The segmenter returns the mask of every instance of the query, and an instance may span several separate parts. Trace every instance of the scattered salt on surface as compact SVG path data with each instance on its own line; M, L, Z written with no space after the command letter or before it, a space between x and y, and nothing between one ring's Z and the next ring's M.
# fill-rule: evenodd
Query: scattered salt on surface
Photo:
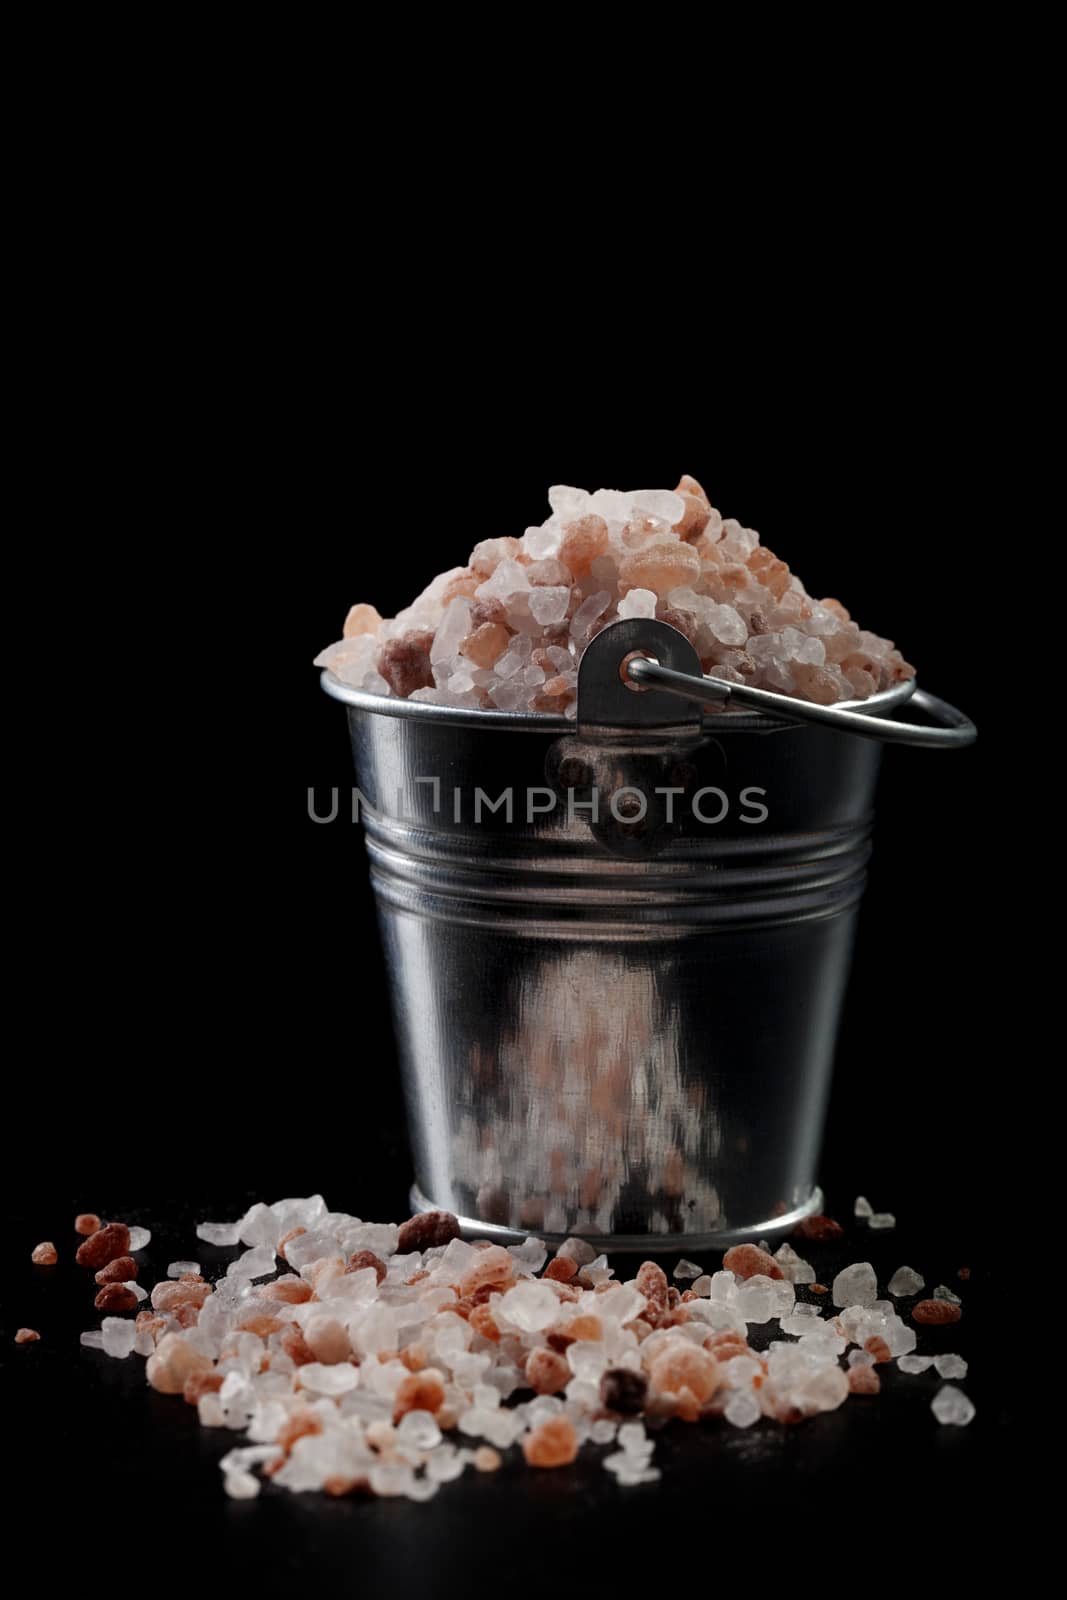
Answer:
M447 1213L424 1213L399 1227L329 1212L321 1196L254 1206L234 1224L200 1224L198 1237L245 1246L214 1285L203 1280L195 1261L174 1261L137 1318L108 1317L80 1341L119 1360L141 1355L152 1387L196 1406L200 1425L245 1434L250 1442L227 1452L220 1464L227 1495L250 1499L260 1492L259 1471L279 1489L343 1494L360 1489L422 1503L467 1470L496 1471L503 1452L518 1445L531 1468L562 1468L587 1445L609 1448L602 1465L623 1489L657 1481L653 1442L641 1419L720 1417L731 1430L809 1417L879 1393L878 1367L896 1357L901 1372L964 1378L968 1365L959 1355L916 1356L917 1333L879 1293L872 1264L855 1262L834 1277L832 1311L796 1298L811 1269L788 1243L771 1254L753 1245L735 1247L713 1275L684 1259L673 1269L684 1295L649 1261L630 1279L617 1280L606 1257L581 1236L566 1240L550 1263L544 1242L533 1237L508 1248L464 1241ZM970 1399L946 1383L931 1402L938 1421L962 1426L975 1414ZM910 1314L919 1323L958 1317L955 1296L943 1287ZM889 1293L915 1293L924 1280L905 1266L890 1279ZM777 1323L757 1351L749 1343L749 1329Z

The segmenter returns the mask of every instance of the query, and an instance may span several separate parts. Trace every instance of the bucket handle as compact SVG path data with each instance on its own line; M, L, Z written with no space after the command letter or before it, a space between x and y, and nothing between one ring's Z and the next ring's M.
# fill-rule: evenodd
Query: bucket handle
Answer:
M774 692L672 670L649 655L632 655L619 665L633 684L691 700L720 705L734 704L768 712L795 722L809 722L882 742L944 749L959 748L973 743L977 736L976 726L964 713L917 687L909 701L933 719L935 726L899 722L837 707L819 705Z

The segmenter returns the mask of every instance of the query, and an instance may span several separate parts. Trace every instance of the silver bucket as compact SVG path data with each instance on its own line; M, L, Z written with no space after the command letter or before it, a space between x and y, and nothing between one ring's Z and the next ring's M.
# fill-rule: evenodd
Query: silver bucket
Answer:
M837 1032L870 847L873 799L881 751L878 739L761 714L705 714L695 701L729 693L705 678L689 642L664 624L633 619L603 630L581 660L578 720L437 706L358 693L324 673L323 688L346 704L389 980L416 1173L414 1208L445 1208L482 1236L595 1236L613 1249L722 1248L738 1238L785 1232L821 1205L816 1173ZM619 669L641 650L662 667L664 685L636 694ZM867 728L910 696L906 683L861 703Z

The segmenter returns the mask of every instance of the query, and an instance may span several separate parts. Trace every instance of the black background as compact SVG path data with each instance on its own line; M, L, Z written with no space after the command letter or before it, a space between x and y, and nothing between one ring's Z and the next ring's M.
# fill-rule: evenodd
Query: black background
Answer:
M299 1577L341 1575L382 1592L449 1594L463 1582L543 1580L586 1551L607 1578L629 1571L635 1540L691 1579L749 1548L785 1576L799 1553L821 1561L798 1581L844 1582L826 1552L856 1533L887 1552L929 1526L963 1564L963 1518L1002 1482L1010 1403L993 1378L999 1219L1016 1136L1000 1073L980 1070L1004 993L1005 916L990 877L990 812L998 720L975 656L980 586L1015 556L989 474L1002 464L1011 399L993 371L997 274L977 247L985 237L978 180L960 174L947 214L937 186L864 203L854 190L806 217L799 184L764 238L693 221L680 193L665 208L679 230L650 236L614 216L574 226L534 263L522 228L455 262L448 237L409 231L357 278L344 223L309 211L312 246L293 272L261 276L241 249L218 251L207 289L185 276L165 311L146 298L147 347L128 315L107 353L120 367L121 461L72 436L68 468L101 497L122 480L123 597L96 648L115 668L104 696L60 697L29 852L43 888L24 911L41 997L32 1004L33 1047L10 1081L3 1359L11 1429L24 1448L30 1505L95 1550L97 1508L121 1507L122 1549L143 1573L192 1535L203 1558L272 1594ZM222 1450L180 1405L145 1392L139 1372L78 1350L77 1331L96 1324L88 1285L67 1260L50 1275L28 1265L31 1245L48 1237L69 1257L73 1212L87 1208L151 1225L153 1268L194 1250L194 1220L235 1216L253 1199L322 1190L332 1206L383 1219L402 1214L410 1173L368 882L358 829L309 821L306 791L352 784L344 713L320 693L311 661L359 599L389 615L478 541L544 519L548 484L672 486L682 471L698 476L722 512L756 528L817 595L836 594L864 626L895 638L926 687L972 714L983 739L961 754L889 750L821 1169L829 1210L844 1218L857 1191L899 1216L899 1232L812 1255L823 1276L868 1253L885 1276L905 1260L939 1283L970 1265L963 1324L929 1345L968 1354L978 1419L967 1431L938 1429L926 1408L933 1380L891 1375L883 1396L787 1431L673 1430L660 1449L663 1483L624 1495L592 1465L540 1476L516 1470L446 1488L428 1507L269 1496L250 1506L225 1503L212 1461ZM78 363L104 354L77 305ZM149 638L130 619L159 604L167 618ZM42 1330L41 1344L15 1350L10 1336L24 1322Z

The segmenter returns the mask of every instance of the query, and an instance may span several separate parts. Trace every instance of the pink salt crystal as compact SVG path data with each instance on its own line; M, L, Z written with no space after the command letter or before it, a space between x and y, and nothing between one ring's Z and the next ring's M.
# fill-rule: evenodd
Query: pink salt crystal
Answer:
M334 1365L348 1360L352 1354L352 1347L346 1328L335 1319L324 1316L311 1319L305 1330L305 1339L316 1361L324 1365Z
M487 623L506 624L508 617L508 612L503 602L491 595L480 599L475 599L472 603L469 621L474 630Z
M31 1253L31 1260L34 1264L43 1265L55 1265L58 1259L58 1253L53 1242L45 1241L38 1244Z
M130 1238L128 1226L121 1223L111 1223L89 1235L78 1249L75 1258L77 1264L97 1270L117 1258L128 1254Z
M477 1472L493 1472L499 1469L502 1463L502 1459L499 1453L490 1446L482 1445L475 1450L473 1457L473 1464Z
M353 606L348 613L343 628L343 638L351 638L376 633L382 624L383 618L374 606L360 603Z
M138 1303L138 1296L122 1282L114 1282L103 1285L93 1301L96 1309L113 1314L125 1312L134 1309Z
M115 1282L124 1283L137 1280L139 1273L139 1266L132 1256L120 1256L99 1271L95 1275L95 1282L99 1285Z
M625 557L619 568L619 589L624 593L632 589L648 589L665 598L673 589L687 586L693 581L699 579L701 567L699 555L689 544L675 540L664 540Z
M23 1327L18 1329L14 1337L14 1342L18 1344L22 1344L39 1341L41 1336L38 1331L30 1328Z
M181 1394L188 1378L197 1374L209 1372L212 1367L211 1360L187 1342L181 1334L169 1333L161 1339L146 1364L146 1376L151 1386L161 1393L170 1394Z
M575 579L588 575L593 561L608 548L608 527L603 518L595 515L587 515L565 525L559 551L559 559Z
M193 1306L199 1308L212 1293L212 1286L202 1281L184 1279L176 1282L164 1281L156 1284L151 1293L151 1304L154 1309L164 1312L176 1312L181 1306Z
M777 1280L782 1279L783 1275L781 1268L771 1255L752 1244L741 1244L733 1247L725 1253L723 1260L723 1269L732 1272L738 1277L744 1280L756 1275L761 1275Z
M407 699L416 689L433 687L434 679L430 656L435 634L429 630L414 630L399 638L387 641L379 656L378 671L398 697Z
M76 1216L74 1226L75 1231L80 1235L89 1236L100 1230L103 1225L101 1219L97 1214L83 1213Z
M710 519L712 509L704 491L696 480L684 474L678 484L675 492L681 496L685 509L682 519L675 526L680 537L686 541L694 540L703 533Z
M509 644L511 636L506 627L499 623L484 623L478 627L461 642L459 651L478 667L487 668L491 667L503 653Z
M522 1451L529 1466L551 1468L569 1464L574 1461L578 1453L578 1440L573 1425L566 1417L553 1417L541 1424L522 1440Z
M282 1235L276 1247L276 1253L283 1261L287 1260L286 1247L292 1240L305 1234L308 1230L302 1226L297 1226Z

